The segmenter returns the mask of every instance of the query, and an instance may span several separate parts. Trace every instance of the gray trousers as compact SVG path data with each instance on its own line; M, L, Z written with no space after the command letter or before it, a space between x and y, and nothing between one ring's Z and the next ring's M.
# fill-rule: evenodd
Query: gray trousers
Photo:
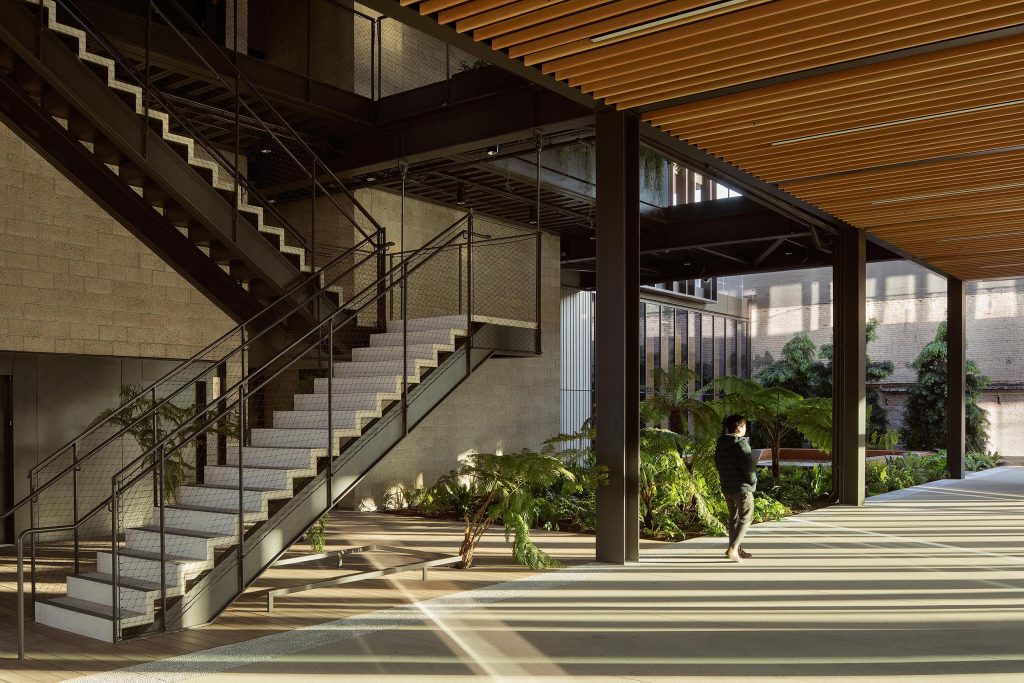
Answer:
M730 547L739 547L753 519L754 507L754 499L752 493L725 493L725 497L728 510L728 523L729 543Z

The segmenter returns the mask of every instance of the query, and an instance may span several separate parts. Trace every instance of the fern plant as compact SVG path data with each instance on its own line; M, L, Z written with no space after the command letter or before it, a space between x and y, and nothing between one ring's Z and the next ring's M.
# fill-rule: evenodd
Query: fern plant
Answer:
M558 562L536 547L529 535L536 512L535 488L562 485L566 491L576 484L576 477L554 453L524 450L518 453L504 454L470 454L460 467L443 476L434 487L450 488L456 483L470 491L474 502L464 513L464 536L459 551L461 558L460 568L471 568L476 548L485 531L498 522L504 523L507 540L513 540L513 561L535 568L558 566Z
M719 401L728 412L745 415L748 420L759 425L767 435L772 453L772 476L777 479L780 474L780 452L783 440L789 434L795 432L801 434L816 448L825 452L831 452L832 436L832 403L830 399L818 398L805 398L796 393L777 386L764 387L754 381L735 377L721 377L714 384L725 394Z
M179 406L170 401L157 401L140 385L129 384L121 386L119 392L120 403L118 407L102 411L90 426L109 420L122 429L135 440L143 453L151 451L155 445L162 444L161 451L164 455L163 493L168 502L176 502L178 487L188 483L195 468L186 458L186 453L200 435L224 435L230 437L238 437L238 423L234 413L219 417L214 410L203 414L205 408L198 404ZM147 459L147 465L158 462L159 453L152 452Z

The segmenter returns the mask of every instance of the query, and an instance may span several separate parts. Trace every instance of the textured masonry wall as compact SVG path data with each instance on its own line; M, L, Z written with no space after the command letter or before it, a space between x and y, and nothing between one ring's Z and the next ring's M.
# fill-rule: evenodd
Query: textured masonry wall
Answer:
M542 243L542 355L536 358L490 359L410 433L344 501L343 505L382 504L385 491L399 483L412 487L429 486L441 475L456 467L460 456L470 452L511 452L526 448L537 449L545 439L560 431L559 244L557 237L546 235ZM406 199L406 249L415 248L459 218L464 212L425 202ZM357 197L388 230L388 238L400 246L398 227L401 219L400 198L391 193L371 190L358 192ZM479 219L475 230L495 237L512 233L512 226Z
M6 127L0 125L0 350L185 359L232 327L230 319L119 224Z
M993 387L985 393L980 404L991 412L990 449L1013 454L1024 438L1024 304L1024 280L974 282L968 285L967 314L968 355L993 382ZM878 339L868 347L868 353L874 360L891 360L897 371L886 381L883 396L892 425L901 426L906 384L916 381L916 372L909 367L923 346L931 341L946 315L945 280L920 267L906 262L868 264L867 277L867 317L879 319ZM831 269L824 268L743 277L743 287L750 300L753 365L754 372L780 357L782 346L798 332L806 331L819 346L832 341Z

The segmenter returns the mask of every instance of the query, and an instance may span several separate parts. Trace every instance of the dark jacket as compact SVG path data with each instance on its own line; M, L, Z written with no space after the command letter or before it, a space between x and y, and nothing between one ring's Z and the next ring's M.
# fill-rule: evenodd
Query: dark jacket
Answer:
M756 462L757 456L752 454L748 438L727 434L719 437L716 445L715 462L720 478L721 489L724 494L747 493L753 493L756 489L757 480L756 469Z

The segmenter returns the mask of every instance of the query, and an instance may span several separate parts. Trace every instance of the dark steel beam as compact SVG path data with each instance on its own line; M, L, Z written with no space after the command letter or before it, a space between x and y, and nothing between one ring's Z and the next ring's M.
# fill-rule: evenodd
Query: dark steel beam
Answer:
M340 153L328 162L328 166L340 177L353 177L394 167L400 160L412 163L478 150L485 146L517 141L535 134L545 135L592 125L593 115L581 106L547 91L521 86L510 92L496 91L483 85L469 100L440 106L428 113L420 109L417 116L410 117L409 112L417 113L416 108L406 108L403 120L382 124L378 128L334 142Z
M1024 23L1013 26L925 44L866 57L793 72L730 86L692 94L637 107L636 111L644 113L692 103L704 101L828 74L837 73L869 65L882 64L900 59L1024 34Z
M781 237L773 242L753 261L752 265L756 267L763 263L768 258L780 247L786 242L786 237Z
M966 475L966 350L967 346L966 333L966 290L964 281L954 278L947 278L947 368L948 372L947 395L947 466L952 479L963 479Z
M858 506L863 504L865 495L866 399L865 373L866 369L866 243L864 231L852 228L840 230L836 243L834 268L833 327L833 493L841 504Z
M195 247L187 238L148 205L139 194L121 180L23 92L9 77L0 74L0 119L38 153L193 286L238 323L258 314L262 307L235 280Z
M608 110L597 115L597 257L596 338L596 463L608 469L608 482L597 489L596 560L620 565L639 558L639 340L638 336L640 271L639 256L640 217L639 154L639 119L633 113Z
M666 217L674 219L670 224L645 224L641 231L640 254L664 254L695 249L752 244L790 238L808 237L808 227L796 223L746 200L741 200L742 211L739 205L714 207L718 204L734 204L735 199L726 199L672 207L665 212ZM594 241L587 238L563 239L562 250L562 264L592 261L596 254Z
M231 59L237 59L239 68L252 83L271 101L314 113L318 117L344 123L369 125L373 119L374 107L370 99L318 81L312 80L248 55L231 52ZM140 61L145 59L146 22L143 18L112 8L108 4L89 0L78 0L87 17L124 53ZM179 87L195 80L213 84L217 80L192 52L167 26L154 22L151 35L151 65L183 75ZM223 68L220 74L229 83L234 81L224 56L216 54L213 48L202 41L196 41L195 46L212 65Z
M376 12L392 18L419 31L451 45L477 58L495 65L524 79L539 85L590 109L595 110L602 107L592 97L553 78L544 74L538 69L525 65L522 61L511 58L504 53L494 50L488 45L474 41L470 33L463 34L456 31L450 26L439 24L436 19L428 15L421 15L418 10L412 7L404 7L395 0L366 0L359 3Z

